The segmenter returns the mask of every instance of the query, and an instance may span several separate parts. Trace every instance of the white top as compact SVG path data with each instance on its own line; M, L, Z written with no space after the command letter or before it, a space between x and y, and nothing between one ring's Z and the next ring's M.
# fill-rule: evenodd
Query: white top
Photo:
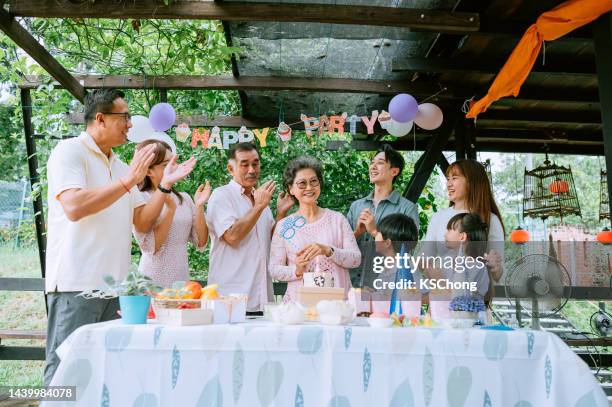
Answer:
M426 256L456 257L456 253L453 249L447 248L445 244L445 235L447 228L448 221L455 215L468 212L467 210L457 210L452 207L447 207L434 213L429 223L426 235L419 247L421 249L416 253L422 253ZM500 220L495 214L491 214L488 236L487 246L487 250L495 250L502 258L503 265L504 247L504 232ZM453 273L449 270L446 275L449 279ZM419 271L418 276L420 279L422 276ZM423 293L427 290L421 290Z
M142 233L133 228L134 235L142 252L139 267L140 272L152 278L155 282L163 287L172 287L173 282L190 280L187 243L191 241L198 251L203 252L206 246L198 247L198 239L195 224L196 207L191 197L186 192L180 192L183 199L182 205L174 192L171 196L177 206L166 239L157 252L155 252L155 233L154 228L146 233ZM165 204L155 226L165 217L167 208ZM142 192L147 200L151 199L153 193L149 191Z
M233 248L221 239L222 235L239 219L245 216L253 207L251 200L244 194L244 188L233 180L226 185L217 188L213 191L209 200L206 217L211 239L211 245L208 278L208 284L219 284L219 292L223 295L238 293L248 294L247 311L261 311L265 303L272 301L272 283L267 271L272 229L275 221L269 208L265 208L254 227L240 243L237 248Z
M129 167L111 152L110 159L101 151L91 136L83 131L79 137L59 142L52 152L47 163L48 191L48 226L46 260L46 292L58 291L63 292L79 291L104 288L103 276L110 275L117 280L123 280L129 271L131 260L131 235L134 208L145 204L145 199L135 187L104 210L74 222L67 218L57 197L60 193L69 189L83 189L103 187L129 174Z

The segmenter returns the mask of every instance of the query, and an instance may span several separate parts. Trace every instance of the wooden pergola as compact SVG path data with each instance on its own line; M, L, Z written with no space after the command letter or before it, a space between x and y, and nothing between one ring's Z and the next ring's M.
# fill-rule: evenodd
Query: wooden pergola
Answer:
M526 0L447 0L447 9L413 9L390 6L391 1L377 0L369 5L350 5L172 0L168 6L161 0L132 0L119 3L113 0L79 1L33 0L5 0L0 12L0 28L52 76L58 85L82 102L87 91L103 87L162 90L162 97L170 90L203 89L238 90L243 115L211 119L203 116L180 117L192 126L249 127L277 126L279 112L265 104L279 92L304 99L309 95L363 95L379 104L400 92L410 93L418 98L430 98L445 110L445 124L435 132L417 132L415 141L403 138L390 143L397 149L423 151L404 195L412 200L418 199L434 167L448 165L442 151L455 150L457 158L476 158L476 152L520 152L593 155L605 155L607 168L612 168L612 14L608 13L592 24L548 44L545 53L546 63L536 65L517 98L506 98L496 103L475 122L463 118L460 108L465 100L483 95L525 29L543 12L561 3L557 0L530 1ZM214 19L222 21L228 45L239 45L250 37L262 41L324 38L328 41L373 39L372 35L380 32L381 47L426 43L423 51L414 55L393 55L385 60L387 69L376 78L333 75L316 78L292 74L284 75L275 68L267 67L268 75L253 71L253 67L232 55L232 76L75 76L69 72L17 21L18 17L61 18L171 19ZM43 83L40 77L27 77L20 85L31 184L38 183L36 149L32 117L30 91ZM34 203L41 265L44 278L45 248L42 198L38 196ZM378 137L360 137L350 143L358 150L374 150L381 144ZM269 29L270 24L285 23L286 27L281 33ZM336 150L344 145L344 141L331 141L327 147ZM612 172L608 171L608 192L612 197ZM79 114L71 116L72 123L83 123ZM601 291L601 298L611 298L609 290Z

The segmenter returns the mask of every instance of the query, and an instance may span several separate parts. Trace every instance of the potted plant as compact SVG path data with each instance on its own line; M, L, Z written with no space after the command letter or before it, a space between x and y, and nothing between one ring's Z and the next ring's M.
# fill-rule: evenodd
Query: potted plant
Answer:
M131 271L124 280L120 282L115 280L112 276L107 276L103 279L108 288L101 290L90 290L82 292L80 295L86 298L110 298L119 297L119 301L121 312L121 317L124 323L129 324L146 324L147 316L150 305L151 295L158 293L162 288L155 284L152 279L136 271Z

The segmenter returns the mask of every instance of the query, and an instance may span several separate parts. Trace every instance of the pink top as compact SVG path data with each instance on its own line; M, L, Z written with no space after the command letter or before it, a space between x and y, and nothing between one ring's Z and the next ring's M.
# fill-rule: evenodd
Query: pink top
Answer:
M189 271L187 243L192 242L198 251L203 252L205 247L197 247L198 239L195 226L195 205L192 199L188 194L181 192L183 203L179 204L178 198L173 193L172 195L177 207L166 239L158 251L154 253L155 247L155 237L153 228L149 233L140 233L133 227L133 233L142 252L139 267L140 272L152 278L155 282L163 287L171 287L175 281L189 281ZM164 205L156 224L165 216L166 206ZM152 195L152 192L143 192L148 202Z
M348 268L355 268L360 264L361 254L352 230L346 218L341 213L328 209L323 209L324 213L319 219L312 223L306 223L306 219L302 215L294 214L279 221L273 235L270 252L269 271L272 278L288 282L288 287L284 297L284 302L296 300L298 287L303 285L303 277L297 278L295 274L295 263L296 253L308 244L315 243L325 244L333 248L333 253L331 257L318 256L309 263L307 271L315 271L315 265L322 271L328 271L332 273L334 280L334 287L345 287L345 299L351 286Z

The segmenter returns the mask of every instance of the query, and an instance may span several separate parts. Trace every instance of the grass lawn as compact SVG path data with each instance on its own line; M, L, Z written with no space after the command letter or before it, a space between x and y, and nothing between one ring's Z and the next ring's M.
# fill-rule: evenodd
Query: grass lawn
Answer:
M44 301L44 296L42 292L26 292L0 291L0 329L46 329L46 315ZM0 244L0 277L41 277L37 248L35 246L14 250L12 244L4 246ZM9 361L1 360L0 365L0 385L15 386L42 386L44 361ZM4 340L1 344L24 346L40 346L44 345L43 341L37 340Z

